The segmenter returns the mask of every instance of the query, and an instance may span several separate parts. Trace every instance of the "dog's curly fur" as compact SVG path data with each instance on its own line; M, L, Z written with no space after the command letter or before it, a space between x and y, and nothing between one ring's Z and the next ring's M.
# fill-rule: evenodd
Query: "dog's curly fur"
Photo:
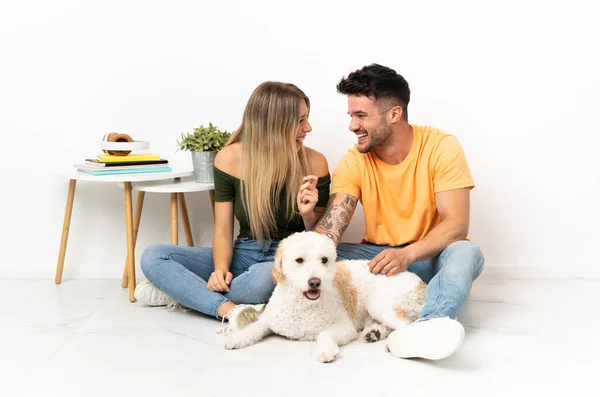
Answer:
M425 300L426 286L416 274L403 272L393 276L375 275L370 272L366 260L336 261L336 249L334 243L326 236L313 232L300 232L282 240L275 257L273 276L278 283L264 312L257 321L246 328L229 335L224 346L228 349L240 349L255 343L268 334L273 333L297 340L317 341L316 358L323 363L333 361L339 353L339 347L357 338L361 331L361 339L367 342L373 342L386 338L391 331L410 324L418 318Z

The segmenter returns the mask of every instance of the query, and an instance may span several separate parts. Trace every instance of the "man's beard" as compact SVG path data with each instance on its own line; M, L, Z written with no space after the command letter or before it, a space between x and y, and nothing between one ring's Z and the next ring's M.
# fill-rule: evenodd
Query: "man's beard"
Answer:
M391 131L385 127L381 127L374 131L376 133L372 134L365 130L360 130L358 134L362 133L367 132L368 136L369 142L363 149L358 149L360 153L367 153L373 150L381 148L387 143L391 136Z

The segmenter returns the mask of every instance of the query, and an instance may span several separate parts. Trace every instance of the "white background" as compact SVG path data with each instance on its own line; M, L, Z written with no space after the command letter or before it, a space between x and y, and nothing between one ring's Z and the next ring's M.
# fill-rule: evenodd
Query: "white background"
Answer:
M598 135L597 113L600 85L597 41L600 33L594 10L586 2L510 1L322 1L114 1L92 2L58 0L5 2L0 5L0 124L2 153L0 222L2 226L0 277L53 277L58 254L68 181L49 174L46 169L66 167L98 154L100 138L108 132L122 132L151 143L151 149L176 165L191 165L188 153L175 153L178 135L210 121L230 131L239 125L245 104L254 87L267 79L294 82L310 96L312 132L305 143L327 155L331 170L355 140L349 131L345 97L336 93L335 84L351 71L374 62L392 67L409 81L412 91L409 122L431 125L455 134L463 145L477 186L472 192L471 239L482 247L488 264L504 267L530 267L551 272L566 269L579 273L595 271L599 216ZM77 187L64 277L120 277L126 254L123 193L115 184L80 183ZM147 194L136 252L136 260L146 245L169 241L169 196ZM207 192L187 196L196 245L211 246L212 222ZM350 241L359 241L363 230L360 210L344 238Z

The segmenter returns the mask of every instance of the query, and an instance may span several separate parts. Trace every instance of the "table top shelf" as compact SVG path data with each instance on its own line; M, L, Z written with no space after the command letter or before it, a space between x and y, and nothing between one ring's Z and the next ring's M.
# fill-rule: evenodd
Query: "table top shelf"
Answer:
M132 183L132 189L136 191L140 191L158 193L180 193L204 191L214 190L214 183L195 183L193 176L174 180L151 181L145 182L136 182Z

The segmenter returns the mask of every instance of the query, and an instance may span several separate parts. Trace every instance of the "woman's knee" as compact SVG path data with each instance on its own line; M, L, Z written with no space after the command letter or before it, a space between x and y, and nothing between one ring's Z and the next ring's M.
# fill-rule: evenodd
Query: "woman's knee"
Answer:
M164 244L154 244L149 246L144 249L140 258L140 265L143 272L147 277L152 273L155 268L159 265L161 261L165 259L168 254L169 249L170 245Z
M266 303L270 298L275 287L271 274L275 262L263 262L253 265L249 270L252 275L252 286L253 294L255 297L256 303Z

